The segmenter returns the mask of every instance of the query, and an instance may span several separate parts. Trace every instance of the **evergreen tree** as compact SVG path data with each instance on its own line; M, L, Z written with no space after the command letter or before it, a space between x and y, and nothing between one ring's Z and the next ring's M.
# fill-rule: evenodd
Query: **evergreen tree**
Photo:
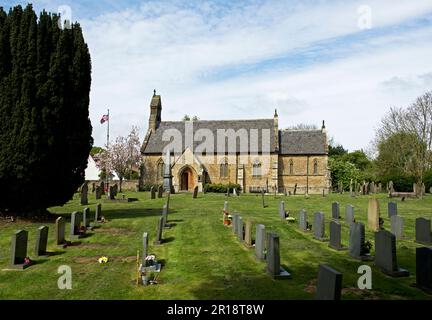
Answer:
M89 51L83 37L80 25L76 23L69 29L59 29L58 22L59 16L42 11L38 19L30 4L24 9L20 6L13 7L8 14L0 7L0 211L7 211L16 214L38 213L49 207L66 203L84 181L84 171L87 165L87 159L93 143L91 124L89 118L89 97L91 81L91 63Z

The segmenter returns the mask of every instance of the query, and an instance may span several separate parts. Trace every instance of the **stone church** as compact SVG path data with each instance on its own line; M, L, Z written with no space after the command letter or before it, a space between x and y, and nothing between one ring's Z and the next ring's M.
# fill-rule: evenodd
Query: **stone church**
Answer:
M321 130L279 130L277 110L271 118L250 120L207 120L185 121L162 121L162 98L155 91L150 104L149 126L141 150L143 161L142 184L163 184L164 164L167 160L167 149L170 156L172 175L172 183L176 192L191 191L197 185L201 191L206 183L219 184L235 183L240 185L243 192L259 192L263 189L267 192L291 193L308 194L328 193L330 189L330 173L328 167L328 141L324 121ZM234 134L231 141L227 133ZM176 139L181 142L174 145Z

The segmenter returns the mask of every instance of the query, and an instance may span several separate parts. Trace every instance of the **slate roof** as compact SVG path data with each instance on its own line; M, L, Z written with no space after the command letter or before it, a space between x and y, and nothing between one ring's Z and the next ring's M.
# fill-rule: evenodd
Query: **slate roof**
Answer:
M322 155L328 153L326 134L319 130L279 130L279 154L294 155ZM217 144L217 130L220 129L226 130L231 128L237 132L240 129L247 129L249 140L251 139L250 132L251 129L258 129L258 151L262 152L262 129L270 129L270 142L271 140L270 153L278 152L275 148L274 125L274 119L259 119L257 120L203 120L193 121L193 128L194 132L201 129L209 129L213 133L214 139L215 152L217 152L216 148ZM163 131L170 129L176 129L181 133L183 140L183 147L185 143L185 121L162 121L156 131L151 132L150 136L147 136L142 148L142 154L161 154L164 148L169 142L162 141ZM202 143L202 141L194 141L194 149ZM240 142L238 138L236 151L240 151ZM229 151L227 145L225 150Z
M203 120L193 121L193 128L194 132L201 129L209 129L213 134L215 141L214 140L215 152L217 152L217 130L221 129L225 130L232 129L237 132L240 129L246 129L248 133L248 137L250 138L250 129L258 129L258 151L261 152L262 142L262 129L270 129L270 139L271 143L270 152L275 152L274 119L259 119L255 120L209 120L207 121ZM149 154L162 153L164 148L169 142L165 142L162 140L163 132L168 129L177 129L181 134L183 138L183 146L185 143L185 121L162 121L156 131L152 132L148 140L147 144L142 146L142 154ZM202 141L194 141L194 148L202 144ZM236 150L240 151L240 139L237 139L237 145ZM226 149L228 152L228 147L226 144Z
M328 154L327 142L326 134L319 130L281 130L280 133L280 154L300 155L302 154L315 155L319 155Z

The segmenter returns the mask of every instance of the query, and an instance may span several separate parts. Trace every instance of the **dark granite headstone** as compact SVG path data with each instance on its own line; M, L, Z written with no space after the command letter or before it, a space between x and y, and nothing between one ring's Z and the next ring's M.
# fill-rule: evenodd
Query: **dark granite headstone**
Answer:
M158 198L163 198L163 187L161 184L158 188Z
M316 300L341 300L342 282L343 277L341 273L337 271L326 265L320 265L319 267L317 283Z
M327 240L325 234L325 218L324 213L320 212L316 212L314 216L313 230L314 238L321 241L325 241Z
M164 226L164 218L162 217L160 217L158 221L156 237L156 240L154 242L155 245L158 245L162 244L162 234Z
M337 220L340 218L340 207L338 202L333 202L332 205L332 219Z
M359 222L355 222L350 226L349 243L349 255L355 259L364 260L367 258L365 250L365 226L363 223Z
M273 232L268 235L267 258L267 273L275 279L290 278L290 274L285 270L281 268L280 261L280 255L279 236Z
M81 217L79 212L73 212L71 215L70 235L71 240L78 238L81 236L80 230L81 226Z
M88 205L88 182L85 182L81 187L81 194L80 201L81 205Z
M95 196L96 200L97 200L101 199L102 193L102 188L99 186L97 186L95 190Z
M265 248L265 243L266 233L265 226L259 223L256 227L255 246L255 254L256 258L260 260L264 260L265 258L265 252L264 254Z
M46 226L42 226L38 228L36 237L35 250L35 255L38 256L48 256L47 251L48 231L48 227Z
M399 268L397 263L396 244L396 237L388 231L382 230L375 233L375 265L380 268L382 272L390 276L395 277L404 277L409 276L409 271Z
M193 199L196 199L198 195L198 186L195 186L193 192Z
M90 229L91 228L90 225L90 210L89 208L85 208L83 211L83 225L86 229Z
M152 186L150 190L151 197L152 201L154 199L156 199L156 195L154 186Z
M417 242L430 245L432 242L431 224L431 220L423 218L417 218L416 221L416 242Z
M101 191L101 195L105 195L106 194L105 191L105 184L103 180L100 184Z
M347 249L341 245L341 225L339 222L335 221L331 221L330 224L330 240L329 247L330 247L336 250L342 250Z
M27 248L28 236L28 232L24 230L19 230L13 234L11 244L11 260L10 265L11 269L24 269L28 266L25 264L25 259L27 256Z
M264 189L261 190L262 202L262 208L265 208L266 207L265 202L265 200Z
M166 203L163 207L162 216L164 220L164 227L167 227L168 225L168 209Z
M432 248L424 247L416 248L416 286L425 291L432 294Z
M397 215L397 203L393 202L389 202L388 205L388 216L390 219L393 215Z
M96 223L100 221L101 221L101 215L102 211L101 209L101 205L100 203L96 205L95 215L94 218L94 222Z

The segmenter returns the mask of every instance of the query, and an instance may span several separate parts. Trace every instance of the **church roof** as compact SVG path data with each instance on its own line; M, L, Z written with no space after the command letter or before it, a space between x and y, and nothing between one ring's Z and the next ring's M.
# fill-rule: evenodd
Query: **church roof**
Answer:
M319 155L328 153L326 134L321 130L281 130L279 133L279 153L289 155ZM274 119L258 119L254 120L201 120L193 121L193 129L194 133L201 129L209 129L213 134L215 140L214 142L215 152L217 152L217 129L225 130L232 129L237 132L240 129L246 129L248 133L248 138L251 139L250 133L252 129L258 129L258 152L262 151L262 129L269 129L271 145L269 150L271 153L278 152L275 147L274 124ZM162 140L163 134L167 129L176 129L181 133L183 146L185 143L185 121L162 121L157 129L150 133L142 147L142 154L161 154L164 148L169 142ZM194 141L194 148L202 144L204 141ZM240 152L240 139L237 139L237 145L236 150ZM226 147L227 152L229 147Z
M328 153L327 142L326 134L321 130L281 130L280 133L280 154L299 155L305 154L312 155L319 155Z
M274 134L274 119L258 119L256 120L201 120L193 121L193 129L194 133L201 129L209 129L213 134L215 140L214 143L215 152L217 152L217 130L220 129L225 130L232 129L237 132L240 129L246 129L248 133L248 139L250 136L250 130L254 129L258 129L258 151L262 152L262 129L269 129L270 133L270 139L271 143L270 152L275 152L275 147L274 143L275 139ZM165 146L169 143L162 140L163 132L169 129L176 129L181 133L183 140L183 145L185 142L185 121L162 121L157 129L151 133L147 143L143 145L142 152L144 154L162 153ZM203 141L194 141L194 148L195 148L203 143ZM240 151L240 139L237 139L237 145L236 150ZM226 145L226 149L228 152L228 148Z

